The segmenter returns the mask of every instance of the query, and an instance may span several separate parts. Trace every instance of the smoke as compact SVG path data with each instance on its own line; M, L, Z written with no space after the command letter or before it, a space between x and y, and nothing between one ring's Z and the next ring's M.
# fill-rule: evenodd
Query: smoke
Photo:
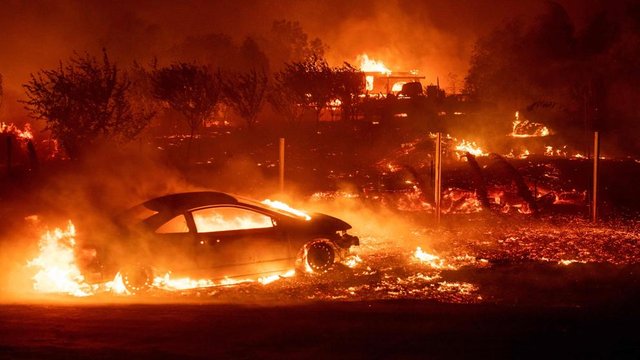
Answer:
M189 39L209 36L213 34L226 34L237 43L248 36L258 38L267 37L273 21L282 19L298 21L311 38L319 37L329 47L327 55L332 63L353 62L358 54L365 52L386 62L396 71L419 69L427 78L427 82L435 82L438 76L444 85L449 81L447 74L454 73L463 78L475 40L505 18L531 9L536 1L515 3L505 0L503 6L494 2L475 2L471 4L446 1L408 3L400 1L354 1L346 2L335 0L319 2L305 1L271 1L267 0L247 2L223 1L210 2L195 0L183 2L167 1L108 2L39 0L29 2L11 1L3 3L0 15L3 37L0 53L0 72L5 78L5 109L8 116L24 117L21 105L14 102L23 97L21 85L29 79L29 75L43 69L53 68L76 52L97 53L105 47L112 58L125 66L135 61L145 63L156 56L165 61L175 60L177 46ZM188 49L179 56L186 59L195 58L204 49Z

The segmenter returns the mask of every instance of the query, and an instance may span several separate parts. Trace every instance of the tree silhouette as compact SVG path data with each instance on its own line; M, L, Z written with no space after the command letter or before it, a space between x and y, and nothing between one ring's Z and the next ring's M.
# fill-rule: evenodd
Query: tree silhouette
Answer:
M45 120L54 137L58 139L70 158L74 159L80 157L85 147L101 139L129 140L135 137L149 122L153 114L133 110L128 94L130 82L108 58L104 49L101 61L88 54L82 56L76 55L66 64L61 63L57 69L44 70L32 75L29 82L23 85L27 97L26 108L34 118Z
M187 152L187 160L189 159L190 151L193 137L202 125L204 121L213 115L220 99L221 91L218 76L211 73L208 67L189 63L176 63L166 67L154 70L152 74L153 88L153 96L162 101L169 107L182 115L189 129L190 134Z
M295 94L295 98L301 101L300 105L313 109L315 114L316 124L318 125L322 110L326 108L333 95L333 88L332 71L324 58L317 54L314 54L303 61L285 64L285 68L280 72L276 76L277 81Z
M305 107L303 105L306 99L305 95L297 92L290 88L280 76L282 74L276 74L275 82L269 89L267 96L267 100L275 112L281 115L291 124L295 124L301 119L304 114Z
M331 96L341 101L342 117L343 120L353 120L356 114L355 115L356 104L358 100L358 95L363 92L365 83L363 73L348 63L344 63L342 66L334 68L331 75L332 82Z
M268 81L267 75L262 71L252 69L247 72L242 73L234 72L227 72L220 76L224 97L227 104L246 121L248 127L252 128L257 119L257 116L264 102Z
M268 40L269 44L265 48L269 50L269 57L274 69L282 69L283 64L303 61L315 55L322 57L324 54L325 46L319 38L310 39L303 29L298 21L278 20L273 22L271 30L268 35Z

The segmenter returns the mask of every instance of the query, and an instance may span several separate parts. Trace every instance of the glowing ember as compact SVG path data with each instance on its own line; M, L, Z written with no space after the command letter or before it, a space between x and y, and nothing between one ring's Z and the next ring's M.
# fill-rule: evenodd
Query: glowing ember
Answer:
M528 149L524 149L520 151L520 152L516 154L512 148L510 151L505 157L510 158L526 159L530 154L530 152Z
M34 283L33 287L36 291L46 293L62 293L77 296L88 296L94 293L94 287L87 283L76 262L74 251L76 243L75 239L76 233L73 223L70 220L66 230L57 228L53 231L48 231L40 238L39 245L40 253L36 258L28 262L28 266L39 269L38 273L33 277Z
M285 203L278 201L273 201L269 199L265 199L262 203L270 207L283 211L301 218L303 218L307 221L311 220L311 216L304 212L300 210L295 209L291 207Z
M455 188L448 188L443 193L442 200L443 198L443 213L463 213L467 214L476 213L482 211L482 207L480 201L479 201L475 192L463 190Z

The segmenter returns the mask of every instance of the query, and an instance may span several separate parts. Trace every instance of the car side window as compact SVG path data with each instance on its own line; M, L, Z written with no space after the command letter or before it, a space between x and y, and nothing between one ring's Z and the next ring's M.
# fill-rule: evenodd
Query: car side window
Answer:
M274 226L272 219L267 215L246 209L234 207L213 207L193 211L192 213L196 228L198 233L251 229L269 228Z
M184 215L178 215L162 225L154 232L162 234L177 233L188 233L189 230L186 219Z

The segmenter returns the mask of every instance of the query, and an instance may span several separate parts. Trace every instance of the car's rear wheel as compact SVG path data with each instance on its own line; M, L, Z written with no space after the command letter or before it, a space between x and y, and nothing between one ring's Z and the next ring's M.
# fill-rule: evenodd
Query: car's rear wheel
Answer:
M142 266L125 266L120 272L122 276L122 281L126 289L129 293L134 294L143 292L147 290L151 287L152 283L152 271L148 267Z
M329 244L325 242L314 242L307 247L306 255L304 260L309 269L313 272L323 272L329 269L333 265L335 258L335 252L333 247Z

